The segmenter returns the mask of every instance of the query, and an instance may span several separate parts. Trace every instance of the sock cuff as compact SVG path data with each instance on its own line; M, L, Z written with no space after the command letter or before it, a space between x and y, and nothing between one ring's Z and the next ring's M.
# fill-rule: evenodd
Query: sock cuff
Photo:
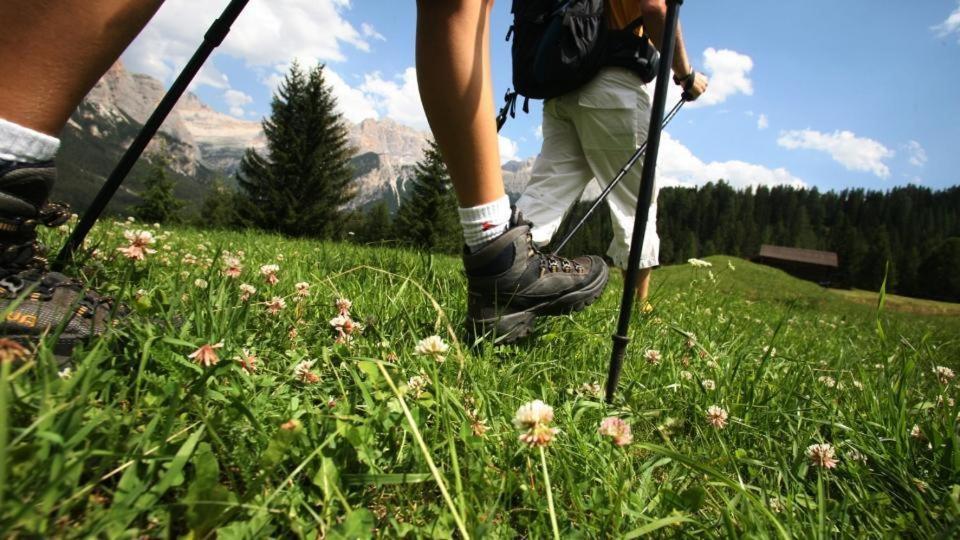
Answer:
M511 212L510 208L509 197L505 195L494 201L482 205L465 208L458 208L458 211L461 223L479 223L485 221L502 220L505 214L508 221Z
M53 159L60 145L60 139L0 118L0 159L22 162L37 162L48 161Z

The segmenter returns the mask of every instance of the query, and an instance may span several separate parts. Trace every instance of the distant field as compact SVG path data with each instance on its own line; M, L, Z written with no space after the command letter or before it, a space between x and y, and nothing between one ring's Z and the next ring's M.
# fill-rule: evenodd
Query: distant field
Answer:
M604 380L622 284L617 272L600 302L581 314L541 321L537 337L511 347L464 343L465 282L459 260L405 250L285 239L265 234L153 229L157 252L137 264L118 258L124 231L138 224L103 223L91 237L100 252L84 273L136 310L127 326L75 356L69 372L56 365L45 347L27 364L0 363L0 530L13 537L371 538L551 538L551 501L561 538L712 537L956 537L960 532L960 441L955 370L960 369L960 317L898 312L855 301L866 293L838 294L771 268L728 257L710 257L711 267L673 266L655 271L651 313L636 313L622 386L613 406L596 394ZM542 452L521 442L513 417L520 406L538 398L553 407L556 434ZM336 298L349 298L351 318L364 326L345 343L336 343ZM613 416L631 426L633 441L621 447L597 431L602 419ZM201 365L188 356L203 345L219 345L216 364ZM440 358L425 353L418 341L437 334L449 348ZM238 278L226 277L223 250L242 260ZM277 264L276 285L260 270L265 264ZM244 300L242 282L257 289Z
M900 312L930 315L960 316L960 304L927 300L889 294L885 295L885 304L887 309ZM876 291L830 289L834 293L853 302L876 307L879 296Z

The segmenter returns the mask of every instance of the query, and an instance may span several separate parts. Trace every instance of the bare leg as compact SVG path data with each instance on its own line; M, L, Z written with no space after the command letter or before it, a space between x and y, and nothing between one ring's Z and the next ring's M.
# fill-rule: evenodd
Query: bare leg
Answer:
M641 268L638 273L638 279L636 287L636 301L642 305L646 303L649 293L649 288L652 272L652 268ZM626 277L626 271L620 270L624 278Z
M4 68L0 79L0 118L46 134L57 136L80 101L146 24L163 2L159 0L3 0L0 17L4 22L0 38L0 65Z
M420 94L430 126L446 162L461 207L470 207L490 203L505 195L501 174L498 141L495 122L489 52L489 16L494 0L418 0L416 62Z

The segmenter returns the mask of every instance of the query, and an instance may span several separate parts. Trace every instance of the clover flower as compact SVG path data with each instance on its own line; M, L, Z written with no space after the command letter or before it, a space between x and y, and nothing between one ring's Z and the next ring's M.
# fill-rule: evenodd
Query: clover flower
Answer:
M449 346L438 335L433 335L419 341L415 348L415 353L422 356L432 356L438 363L442 363L444 360L444 354L449 350Z
M278 296L274 296L271 300L264 303L268 312L272 315L277 315L282 309L286 307L286 303L284 299Z
M711 379L706 379L701 382L703 388L708 391L713 391L716 387L716 382Z
M252 295L256 293L256 288L253 286L245 283L238 286L241 292L240 301L247 301Z
M13 362L25 359L31 353L28 349L18 342L8 338L4 338L0 337L0 363L13 363Z
M345 298L339 298L333 303L338 311L339 315L344 316L348 315L350 310L352 306L352 302Z
M249 352L247 349L243 349L240 356L235 357L235 360L239 363L242 370L248 374L254 374L257 370L257 364L259 360L254 354Z
M241 260L234 256L224 254L223 261L224 268L223 272L224 276L231 278L236 278L240 276L242 271L242 267Z
M279 280L276 274L279 270L279 266L275 264L268 264L260 266L260 272L261 274L269 285L275 285Z
M645 352L644 357L649 364L653 365L657 365L662 361L662 356L659 350L650 349Z
M352 338L352 334L353 334L362 330L362 326L351 319L349 315L338 315L329 321L329 323L334 329L336 336L335 343L348 343Z
M955 377L955 374L953 370L947 367L943 366L937 366L934 371L940 383L945 385L950 383Z
M194 281L195 288L196 287L200 289L205 289L207 288L209 284L208 283L205 279L199 278Z
M421 373L410 378L407 385L410 392L412 392L415 399L420 399L429 383L428 379Z
M304 384L315 384L320 381L320 377L311 370L315 362L306 360L298 363L294 369L294 375L295 379Z
M310 284L307 282L299 282L295 284L296 294L299 297L306 297L310 295Z
M691 258L686 262L692 266L699 268L708 268L713 266L711 262L696 258Z
M521 431L518 439L529 446L543 447L549 445L559 429L548 427L554 416L553 408L539 400L535 400L521 406L516 412L513 422L514 426Z
M215 350L223 347L223 341L212 345L205 344L189 355L188 358L193 359L198 364L204 367L211 367L215 365L220 361Z
M156 253L155 249L150 248L156 241L152 233L144 230L136 231L128 230L124 232L124 237L131 243L125 247L117 248L117 251L121 252L125 257L132 260L141 261L145 260L146 255Z
M625 446L629 444L633 441L630 425L620 418L611 416L603 419L600 424L597 432L601 435L611 437L615 446Z
M925 435L919 425L916 424L911 427L910 433L910 437L916 440L921 441L925 440Z
M473 434L478 437L484 437L485 433L489 430L489 426L487 425L486 420L481 417L477 409L469 409L466 411L471 423L471 429Z
M718 429L722 429L727 425L728 414L726 410L716 405L711 405L707 410L707 420L712 426Z
M835 449L828 443L811 444L807 449L807 455L813 465L827 469L832 469L836 467L839 461L835 454Z

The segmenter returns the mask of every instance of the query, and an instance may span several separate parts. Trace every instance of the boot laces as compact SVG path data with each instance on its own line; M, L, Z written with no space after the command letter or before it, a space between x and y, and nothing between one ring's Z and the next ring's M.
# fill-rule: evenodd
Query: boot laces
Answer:
M558 273L556 272L584 274L585 269L580 263L554 254L542 253L532 239L532 235L528 235L528 256L537 258L539 263L541 276L547 273Z

